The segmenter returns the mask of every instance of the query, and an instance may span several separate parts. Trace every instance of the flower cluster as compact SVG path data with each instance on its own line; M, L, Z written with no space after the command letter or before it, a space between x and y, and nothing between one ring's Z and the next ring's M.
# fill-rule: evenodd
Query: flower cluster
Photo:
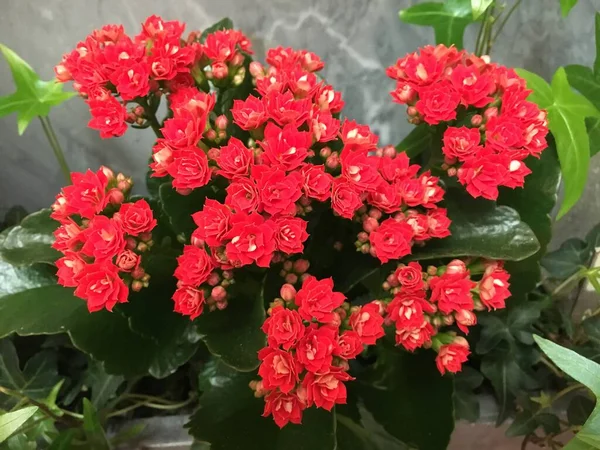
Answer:
M105 308L110 311L116 304L127 302L130 286L135 292L148 286L149 276L142 267L142 254L152 246L152 230L156 224L152 211L145 199L127 203L126 198L131 188L131 180L120 174L116 175L108 168L102 167L96 172L72 173L72 185L64 187L52 207L51 217L61 223L54 233L55 241L52 247L65 255L56 262L59 285L76 288L75 295L86 300L90 313Z
M395 102L408 105L407 111L411 122L416 124L423 121L431 125L445 124L442 149L445 157L445 168L450 176L458 176L458 180L472 196L495 200L498 196L498 186L514 188L523 186L525 176L532 172L523 161L529 156L538 157L547 146L546 137L548 131L545 111L541 110L533 103L525 100L531 91L526 89L525 81L513 70L490 62L489 57L479 57L470 53L440 44L435 47L427 46L398 60L395 65L387 69L387 75L397 81L396 88L391 94Z
M244 75L244 53L251 53L250 43L243 34L235 30L221 30L210 34L202 44L200 32L192 32L183 40L185 25L177 21L166 21L157 16L151 16L143 23L141 32L133 37L127 36L122 25L107 25L93 32L68 53L55 68L56 77L60 82L72 81L75 89L86 99L92 118L89 123L90 127L99 130L102 138L124 135L127 129L127 122L156 127L156 123L150 123L158 105L157 101L164 92L171 92L205 82L207 78L214 79L222 85L230 82L238 84ZM195 99L192 93L188 99L185 93L181 93L177 101L186 105L173 107L188 109L192 113L208 109L204 99ZM199 129L196 133L204 132L204 124L200 115L196 119ZM173 122L167 129L177 133L177 122ZM135 106L128 112L126 105L133 102ZM194 107L188 106L189 101L193 103Z
M445 266L437 267L430 266L425 273L419 263L400 264L394 272L389 275L383 287L393 296L382 300L385 305L385 323L389 326L394 325L396 344L411 352L421 347L433 347L438 353L437 363L441 373L459 371L468 354L468 344L464 338L439 332L441 327L455 325L465 334L469 333L469 327L475 325L477 321L474 311L486 309L493 310L505 308L505 300L510 296L509 287L509 275L498 261L475 261L467 267L463 260L453 260ZM476 282L472 279L482 272L481 278Z
M319 280L305 273L302 287L297 292L291 284L284 284L281 289L281 298L276 300L269 310L269 316L262 327L267 337L267 346L258 353L261 363L258 373L262 380L250 383L256 394L265 397L264 417L271 415L278 426L283 428L288 422L301 423L303 409L313 406L330 411L335 404L346 404L346 382L353 379L348 373L348 361L354 359L363 351L364 345L371 345L384 334L381 306L377 301L351 310L343 294L333 291L333 281L329 279Z

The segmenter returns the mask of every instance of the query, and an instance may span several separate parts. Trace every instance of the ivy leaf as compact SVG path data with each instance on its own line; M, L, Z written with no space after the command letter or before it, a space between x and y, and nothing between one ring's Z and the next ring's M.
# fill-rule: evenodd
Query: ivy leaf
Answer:
M471 0L471 6L472 10L473 20L478 20L492 3L493 3L494 0Z
M51 247L54 240L53 232L58 228L58 224L54 219L50 218L51 209L44 209L26 216L20 224L3 231L0 235L0 256L7 262L17 265L28 265L41 262L52 263L60 256L60 253Z
M110 450L111 447L100 422L96 410L90 401L86 397L83 400L83 429L85 433L87 441L86 440L87 447L91 450Z
M115 395L118 389L124 381L124 377L108 374L104 370L102 365L92 360L88 363L88 368L85 374L85 383L91 391L91 402L95 409L102 409Z
M48 115L50 109L76 95L72 92L63 92L62 84L55 81L42 81L27 62L22 59L13 51L0 43L0 50L8 62L17 91L8 96L0 97L0 117L16 112L19 136L23 133L33 118Z
M465 29L468 25L474 21L471 0L448 0L442 3L436 3L430 2L417 4L400 11L399 15L401 20L409 24L433 27L435 34L435 40L437 44L444 44L448 46L453 44L459 49L463 49L463 37Z
M600 117L600 111L583 96L572 91L567 79L567 75L564 68L559 68L554 75L550 87L541 77L519 68L517 73L527 81L528 88L533 89L534 92L529 99L548 111L548 126L555 139L563 176L565 190L564 199L558 214L557 218L562 217L578 200L585 188L590 157L590 150L585 121L586 117Z
M389 349L381 345L378 359L375 365L365 373L357 376L357 380L348 385L349 394L357 396L359 402L389 434L402 441L423 449L443 449L447 447L454 425L452 397L453 393L453 383L451 377L443 377L437 372L432 352L422 351L412 354L395 349ZM427 402L423 402L423 398L435 398L435 408L431 408ZM431 432L431 423L435 423L435 433Z
M580 270L588 264L592 254L592 248L584 241L578 238L572 238L563 242L559 249L553 251L546 254L541 261L542 265L550 277L557 280L565 280Z
M594 74L591 68L580 65L568 65L564 67L568 80L569 84L585 97L598 109L600 109L600 81Z
M38 406L29 406L10 412L5 413L0 415L0 444L7 439L35 414L38 409Z
M577 4L578 0L560 0L560 4L562 17L567 17L572 8Z
M521 261L539 251L540 245L535 235L529 226L521 220L517 212L512 208L505 206L497 206L493 203L482 199L474 199L467 194L457 189L448 189L445 196L445 205L448 210L448 215L452 221L450 229L452 233L449 237L442 239L433 239L421 248L413 247L413 254L406 259L419 260L464 256L478 256L493 259Z
M597 401L600 396L600 365L574 352L536 335L535 340L545 354L564 372L587 387L593 393ZM563 447L566 450L578 450L589 447L585 447L591 443L587 436L600 436L600 404L598 400L595 408L581 429L569 443Z
M481 385L483 381L483 376L476 370L469 366L464 366L461 372L457 373L454 378L454 389L453 398L455 418L469 421L470 422L475 422L479 419L480 413L480 409L479 398L473 391Z

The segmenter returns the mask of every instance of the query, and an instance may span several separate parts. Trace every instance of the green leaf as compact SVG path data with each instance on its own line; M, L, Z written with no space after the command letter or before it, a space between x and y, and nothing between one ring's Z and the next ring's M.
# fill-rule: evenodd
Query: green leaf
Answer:
M588 264L592 254L592 248L584 241L578 238L572 238L563 242L559 249L547 253L541 260L542 265L550 277L559 280L565 280L580 270Z
M210 34L220 30L233 29L234 25L231 19L227 17L225 17L211 26L204 30L201 35L200 40L203 44L204 43L208 34Z
M420 124L411 131L396 147L397 151L406 153L409 158L413 158L431 146L433 139L433 128L427 124Z
M568 65L564 67L570 86L574 88L585 97L598 109L600 109L600 80L596 78L591 68L580 65Z
M22 372L19 365L19 360L14 346L9 339L2 339L0 342L0 386L18 392L23 395L36 400L44 400L51 392L53 388L60 380L57 370L56 354L51 351L43 351L35 355L27 361ZM12 405L11 399L5 398L7 402L0 402L0 404L5 404Z
M410 447L397 439L385 430L362 405L357 405L358 414L357 421L336 411L337 425L336 433L337 439L337 449L342 450L414 450L414 447Z
M357 375L357 380L348 385L349 394L357 396L359 402L388 433L400 440L422 449L442 450L447 447L454 426L452 397L453 393L452 377L441 377L436 368L432 352L422 351L412 354L394 349L380 348L381 352L375 366L363 374ZM432 407L424 398L435 399L435 408ZM431 424L435 424L435 432L432 432Z
M33 416L38 409L38 406L28 406L12 412L8 412L0 415L0 443L6 440L24 424L27 420Z
M91 391L91 402L95 409L100 409L107 405L110 400L114 397L119 387L124 381L124 377L107 374L101 364L94 361L90 361L85 376L85 383Z
M224 310L206 311L198 318L194 322L196 330L212 354L222 358L224 363L240 371L252 371L260 364L257 355L258 351L266 345L266 337L261 329L265 316L264 303L260 286L255 282L236 280L235 288L236 292L232 294L228 306Z
M291 450L331 449L333 450L337 448L336 428L336 414L334 409L330 412L323 409L310 408L304 411L302 419L302 424L298 425L294 424L288 424L279 432L276 443L276 448L280 449Z
M542 427L546 433L557 433L560 429L560 425L559 418L555 415L551 413L538 411L534 412L530 411L524 411L517 414L513 422L506 431L506 436L508 437L523 436L531 434L540 427Z
M532 174L528 175L525 180L525 186L521 189L514 189L502 188L497 203L514 208L519 214L521 219L533 230L540 245L540 249L533 255L521 261L508 261L505 266L506 270L511 274L510 289L513 298L522 298L536 287L541 277L540 260L545 254L552 235L552 221L550 215L556 203L560 180L560 170L553 140L549 139L549 147L544 151L539 159L529 157L526 161L527 166L532 170Z
M600 119L594 118L586 118L585 121L587 132L589 138L590 152L591 157L595 156L600 150Z
M471 0L471 5L473 17L473 20L478 20L492 3L493 3L494 0Z
M519 76L525 79L527 88L533 91L527 99L537 104L540 108L547 109L554 103L554 95L551 86L540 76L532 72L522 69L517 68L516 71Z
M409 24L425 26L430 26L434 28L436 43L449 46L453 44L459 49L463 49L463 37L465 29L469 24L473 22L473 12L471 4L471 0L448 0L443 3L420 3L400 11L399 15L401 20Z
M48 115L51 108L67 100L77 94L70 92L63 92L61 83L54 81L41 81L38 76L28 64L9 48L0 43L0 49L9 65L16 88L15 93L0 98L0 117L13 113L17 113L18 132L21 136L33 118Z
M73 429L67 429L59 434L52 442L48 449L49 450L68 450L72 449L72 441L76 436L79 430Z
M596 53L596 57L594 63L594 73L596 77L600 77L600 12L597 11L595 15L595 33Z
M470 422L475 422L479 419L480 413L479 397L473 391L480 386L483 381L483 376L476 370L469 366L464 366L461 372L457 373L454 378L454 389L453 398L455 418L469 421Z
M567 416L569 424L574 425L583 425L593 411L595 404L595 402L589 398L581 395L578 395L573 397L569 403L567 410Z
M578 0L560 0L561 13L563 17L567 17L572 8L577 4Z
M445 205L448 210L448 215L452 221L450 228L452 234L448 238L431 240L422 248L413 248L413 253L407 259L418 260L464 256L478 256L493 259L521 261L539 251L540 245L535 235L529 226L519 218L518 213L510 207L504 206L497 206L493 203L482 199L474 199L458 189L448 189L445 196Z
M60 256L60 253L50 247L54 241L53 232L57 229L59 224L54 220L50 218L51 211L47 208L26 216L20 224L4 231L0 235L0 256L7 262L17 265L28 265L39 262L52 263Z
M95 409L91 402L87 398L83 398L83 427L87 440L87 447L91 450L110 450L110 445L108 441Z
M600 396L600 365L574 352L536 335L535 340L545 354L564 372L590 389L597 400ZM600 405L597 403L595 408L585 423L583 427L575 436L564 448L566 450L576 450L587 448L585 445L596 445L591 443L587 436L600 436Z

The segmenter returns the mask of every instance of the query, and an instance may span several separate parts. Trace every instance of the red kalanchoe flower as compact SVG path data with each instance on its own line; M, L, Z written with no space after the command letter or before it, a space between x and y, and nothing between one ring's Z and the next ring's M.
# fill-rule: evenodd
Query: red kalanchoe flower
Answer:
M252 95L250 95L244 100L234 100L232 109L231 110L235 123L241 128L245 130L251 130L259 128L268 118L263 102Z
M213 199L206 199L202 210L191 215L198 228L195 232L196 236L206 242L206 244L212 247L217 247L223 244L226 235L230 228L230 218L232 214L231 210L228 206L224 205Z
M288 423L300 424L302 419L302 412L306 407L305 403L301 401L296 393L284 393L278 390L273 390L265 398L265 406L263 414L263 417L273 416L273 419L279 428L283 428Z
M56 261L58 282L61 285L67 287L77 287L80 279L86 272L87 263L82 258L79 253L66 251L64 256Z
M120 225L123 231L129 235L133 236L137 236L144 233L149 233L155 227L157 222L148 203L144 199L136 201L135 203L123 203L114 218Z
M83 270L74 293L77 296L86 300L89 312L99 311L105 308L110 312L117 303L123 303L127 301L129 291L128 288L118 274L117 268L111 263L107 261L102 261L87 265Z
M226 146L221 147L217 163L219 167L218 174L223 176L228 179L234 179L238 177L248 176L251 168L254 162L254 158L253 151L249 149L238 139L234 137L231 137Z
M479 296L482 302L489 310L494 309L501 309L505 308L505 301L511 294L509 290L510 284L508 281L511 275L502 268L496 268L491 271L491 273L485 273L482 279L479 283Z
M277 245L277 249L287 254L302 253L304 249L304 243L308 237L308 233L306 232L307 224L305 220L299 218L285 217L281 217L275 221L276 229L275 238Z
M402 292L414 292L423 290L425 286L423 279L423 270L421 266L418 262L411 262L406 265L400 265L394 273L394 277L402 287Z
M445 314L449 314L454 311L458 311L462 309L472 310L474 306L471 291L477 284L470 280L468 272L462 273L449 273L447 270L442 276L429 278L429 284L432 291L431 296L431 302L436 303L440 311Z
M361 307L356 311L352 313L349 320L349 324L354 331L360 336L363 344L370 345L374 345L377 340L386 334L383 329L383 317L380 312L380 304L372 302Z
M66 204L65 209L67 214L77 214L84 218L89 219L93 218L95 214L100 213L107 206L108 200L106 193L108 186L108 179L104 167L101 167L96 173L88 169L85 173L78 173L76 172L71 174L72 184L63 188L63 197ZM52 217L58 220L61 220L53 213Z
M300 169L300 173L303 177L302 190L306 197L315 199L322 202L327 200L331 194L332 177L329 173L325 172L325 167L321 165L304 164Z
M477 156L466 161L458 171L458 179L461 184L465 185L467 190L474 198L481 197L491 200L496 200L498 196L498 186L502 185L507 176L507 168L509 165L508 157L504 155L494 154L487 151L482 151Z
M183 284L175 291L172 298L175 304L174 311L180 314L190 317L190 321L196 318L202 313L205 302L204 292L201 290L191 286Z
M228 233L226 238L231 240L226 245L226 253L229 260L237 267L255 263L260 267L269 267L274 252L276 248L276 243L274 238L276 229L275 224L269 220L265 221L261 215L254 213L249 215L238 215L232 218L232 227Z
M267 335L268 346L275 348L281 345L285 350L289 350L296 345L299 340L304 336L305 328L301 318L297 311L286 309L281 306L273 308L270 316L265 321L262 327L263 332Z
M340 176L340 178L333 179L331 195L331 204L334 211L342 217L349 219L353 218L354 214L363 204L360 195L355 186Z
M476 128L468 128L463 126L459 128L453 127L448 127L444 133L442 150L445 156L449 159L457 159L460 161L465 161L477 155L483 148L480 144L481 136L480 131Z
M90 222L88 227L84 232L85 243L82 248L82 253L88 256L97 258L95 260L110 260L124 249L126 244L125 239L124 232L119 222L114 219L109 219L108 217L99 215L94 217Z
M411 242L414 232L411 226L405 222L400 222L391 218L384 220L377 229L370 234L369 238L375 255L382 263L386 263L391 259L398 259L411 253Z
M174 158L173 163L168 166L168 172L173 178L172 186L178 191L183 193L187 193L193 189L207 185L210 181L211 177L211 171L208 165L208 160L206 155L200 148L192 147L181 151Z
M339 336L337 344L337 349L334 354L344 359L349 360L354 359L363 351L364 347L363 342L360 335L356 331L348 330L345 331Z
M244 213L249 214L258 211L260 203L260 200L258 188L256 184L252 179L244 178L238 178L226 188L227 196L225 200L226 205L234 209L238 213Z
M347 391L343 381L347 381L353 379L349 374L339 367L331 367L327 373L319 374L308 372L302 382L302 386L306 391L307 403L308 407L314 405L330 412L335 404L346 404Z
M438 209L429 210L427 213L428 230L427 231L428 235L433 238L443 238L451 235L449 228L451 224L451 220L447 217L447 210L443 208L436 208Z
M258 179L257 185L260 196L260 208L271 215L293 215L297 212L295 202L301 197L302 193L301 188L303 179L299 172L292 172L286 175L284 171L275 167L269 168L262 166L255 166L252 172L252 176Z
M182 254L177 259L178 266L175 271L174 275L182 284L193 286L199 286L207 280L214 267L213 261L208 253L204 249L191 245L185 245Z
M324 373L328 371L333 361L333 353L337 351L337 345L338 329L332 326L322 326L318 328L314 322L306 331L305 335L299 342L296 348L296 355L299 361L309 372L318 373Z
M262 378L263 388L269 390L277 388L284 393L289 393L295 388L299 379L298 375L301 370L293 354L282 350L270 347L266 347L259 352L259 358L262 362L258 370L258 374Z
M461 100L461 96L459 92L455 90L451 83L444 81L441 81L419 90L419 98L415 106L418 112L422 115L425 122L431 125L436 125L442 122L456 119L456 110Z
M127 130L127 125L126 121L127 115L127 109L118 100L111 96L104 100L97 100L91 99L87 101L90 111L92 117L88 124L89 127L100 131L100 138L109 138L122 136Z
M426 343L431 341L431 337L435 334L435 332L431 324L423 318L420 324L414 324L410 323L405 325L396 323L395 339L396 345L401 345L408 351L412 352L421 347Z
M466 362L470 353L468 345L465 340L465 345L454 343L441 346L436 359L436 364L439 371L443 376L447 372L456 373L462 371L462 364Z
M332 278L318 280L313 276L307 276L304 280L301 289L296 293L295 302L298 307L298 311L304 320L311 321L313 318L322 323L330 323L334 318L334 310L342 305L346 297L341 293L333 291L334 284Z
M262 157L266 165L278 166L286 171L290 171L300 167L308 155L308 150L312 143L311 133L297 130L298 124L290 124L281 128L270 121L265 128L264 137L260 144L264 151Z

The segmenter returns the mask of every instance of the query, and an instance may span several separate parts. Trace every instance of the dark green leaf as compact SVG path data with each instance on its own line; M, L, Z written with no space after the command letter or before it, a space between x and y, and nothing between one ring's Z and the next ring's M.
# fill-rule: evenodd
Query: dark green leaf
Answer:
M138 423L124 428L111 438L110 441L112 445L122 444L126 443L137 437L141 433L142 433L148 424L144 423Z
M540 412L524 411L517 414L513 422L506 431L506 436L511 437L528 435L532 433L540 427L542 427L547 434L559 432L560 428L559 418L555 415L547 412Z
M10 412L0 414L0 443L6 440L14 433L28 420L33 416L38 409L38 406L29 406Z
M587 336L594 344L600 348L600 316L595 315L586 319L581 322L582 327L585 332Z
M68 450L72 449L72 442L79 430L73 429L67 429L59 434L53 441L48 450Z
M592 250L588 243L578 238L572 238L563 242L559 249L548 253L542 258L541 263L544 268L550 277L559 280L565 280L578 271L583 267L587 266L592 255Z
M9 48L0 43L0 49L9 65L16 88L15 93L0 98L0 117L13 113L17 113L18 132L21 136L31 121L35 116L46 116L52 107L67 100L77 94L70 92L63 92L63 85L55 80L49 81L41 81L38 76L28 64Z
M115 395L120 385L124 382L124 378L121 376L111 375L106 373L103 368L102 365L94 361L90 361L85 376L85 383L91 391L91 402L95 409L102 409Z
M204 341L211 353L222 358L224 363L241 371L250 371L258 367L259 363L257 355L258 351L265 346L266 338L261 328L265 318L265 310L260 286L256 283L241 283L234 285L237 290L237 295L232 295L227 308L210 312L206 311L194 322L197 332Z
M336 412L337 424L336 434L337 438L337 450L412 450L413 448L400 441L387 432L362 405L358 405L358 423L350 417Z
M577 4L578 0L560 0L561 13L563 17L567 17L572 8Z
M396 147L397 151L406 153L409 158L413 158L431 146L433 137L433 128L427 124L421 124L414 128Z
M538 251L539 243L530 227L520 219L518 213L510 207L504 206L496 206L491 202L481 199L474 199L458 189L448 189L445 198L445 204L452 222L450 229L453 234L448 238L431 240L422 248L413 248L413 253L408 259L417 260L464 256L479 256L492 259L509 260L521 260L530 256Z
M469 24L473 22L473 13L471 5L471 0L448 0L442 3L420 3L400 11L399 15L401 20L407 23L416 25L429 26L434 28L436 43L449 46L453 44L459 49L463 49L463 37L465 29Z
M210 34L220 30L233 29L234 26L232 20L229 18L225 17L211 26L205 29L202 33L200 39L201 42L204 43L208 34Z
M598 109L600 109L600 80L596 78L591 68L580 65L568 65L564 67L568 80L569 84L585 97Z
M18 225L6 230L0 234L0 256L7 262L17 265L28 265L40 262L52 263L60 256L59 252L50 247L54 240L53 232L57 229L59 224L54 220L50 218L50 209L44 209L28 216Z
M195 189L188 195L182 195L177 193L172 187L170 183L162 183L159 188L159 195L160 203L164 211L168 218L174 232L187 243L193 231L197 228L192 218L192 214L202 209L208 193L213 192L208 188Z
M462 370L454 378L454 392L453 397L455 418L474 422L478 420L480 415L480 409L479 398L473 391L480 386L483 381L483 376L476 370L469 366L464 366Z
M103 428L99 420L96 410L90 401L86 397L83 400L83 427L87 440L87 445L90 450L110 450L110 445L107 439Z
M451 377L441 377L436 368L432 352L424 351L412 354L395 349L382 349L376 364L372 369L363 374L357 375L357 380L348 385L349 392L358 397L359 401L381 426L390 434L400 440L422 449L445 449L454 427L452 397L453 385ZM422 400L425 398L435 398L435 408Z
M276 445L277 449L294 450L331 449L333 450L337 448L335 419L335 409L330 412L323 409L310 408L304 411L301 425L290 424L286 425L278 434Z
M593 411L595 404L595 402L589 398L581 395L577 395L572 398L567 409L567 417L570 425L583 425Z

